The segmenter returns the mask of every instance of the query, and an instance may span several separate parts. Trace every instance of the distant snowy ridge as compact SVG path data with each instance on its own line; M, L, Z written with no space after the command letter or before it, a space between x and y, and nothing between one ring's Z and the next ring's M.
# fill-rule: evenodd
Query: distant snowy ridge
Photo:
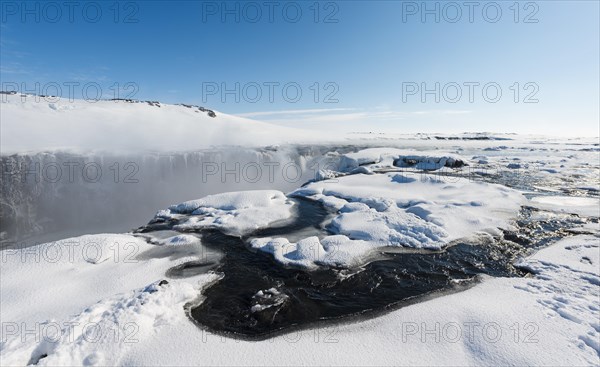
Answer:
M298 141L315 141L314 136L304 130L278 126L210 110L198 106L162 104L152 101L135 103L129 100L101 100L97 101L75 100L56 100L33 95L9 94L0 94L1 142L2 154L18 152L68 149L78 151L89 151L98 150L130 152L135 151L187 151L215 145L238 145L257 146Z

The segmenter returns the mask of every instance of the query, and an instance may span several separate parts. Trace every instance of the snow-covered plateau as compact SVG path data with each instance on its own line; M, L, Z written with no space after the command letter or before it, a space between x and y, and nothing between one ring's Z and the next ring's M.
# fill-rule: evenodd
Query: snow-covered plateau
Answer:
M49 103L42 98L5 93L1 106L2 176L0 246L1 365L179 365L416 365L429 366L464 365L600 365L600 146L598 138L560 138L484 133L444 134L350 134L327 140L312 132L285 128L215 112L216 118L195 106L116 101ZM127 124L144 125L144 129L122 129Z

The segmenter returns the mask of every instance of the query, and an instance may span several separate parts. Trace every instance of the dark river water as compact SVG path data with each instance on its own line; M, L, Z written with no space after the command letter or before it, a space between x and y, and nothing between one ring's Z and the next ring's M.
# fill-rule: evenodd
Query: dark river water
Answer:
M286 226L260 230L245 238L230 236L214 229L197 232L201 237L203 245L224 255L219 261L193 261L170 269L166 275L172 278L187 277L213 270L224 276L204 291L204 301L198 305L188 305L189 316L201 326L213 332L253 340L266 339L276 334L322 322L332 322L353 317L368 317L412 303L439 292L459 291L475 283L479 274L502 277L525 276L527 272L512 265L516 259L553 240L568 235L568 228L582 221L576 216L542 222L529 220L535 209L523 207L518 222L519 232L505 232L503 238L475 243L456 242L442 251L415 251L394 248L379 250L366 265L355 269L326 268L315 271L280 266L267 254L250 250L247 244L249 237L271 237L284 236L300 232L304 235L328 235L320 226L330 213L319 203L307 199L297 198L297 218ZM152 223L139 229L139 233L150 235L155 231L169 230L178 222Z

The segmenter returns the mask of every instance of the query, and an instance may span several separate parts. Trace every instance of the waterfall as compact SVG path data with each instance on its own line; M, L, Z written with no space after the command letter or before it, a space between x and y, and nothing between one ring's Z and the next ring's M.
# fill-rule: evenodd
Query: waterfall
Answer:
M63 237L88 233L111 232L124 232L144 224L159 210L172 204L226 191L273 189L288 192L313 179L321 167L339 164L339 154L326 152L332 147L293 145L295 146L258 148L224 147L187 152L152 152L135 154L54 152L6 155L0 157L2 169L0 181L0 239L4 245L24 241L52 241ZM350 147L341 147L342 152Z

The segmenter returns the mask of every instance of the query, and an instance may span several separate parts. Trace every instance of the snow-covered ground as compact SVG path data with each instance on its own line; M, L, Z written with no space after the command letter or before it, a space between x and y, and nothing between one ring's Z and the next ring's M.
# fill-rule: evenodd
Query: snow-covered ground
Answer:
M155 217L162 219L176 219L178 215L185 214L193 215L183 223L177 225L174 229L181 230L200 230L204 228L216 228L225 233L239 236L250 233L254 230L267 227L275 223L285 221L292 216L291 210L293 203L283 193L273 190L257 190L253 191L236 192L211 195L201 199L189 201L173 206L166 210L159 211Z
M600 365L600 146L597 138L568 139L505 134L411 135L350 134L316 148L248 148L242 155L226 154L228 161L259 159L269 162L292 158L303 171L315 164L318 168L296 182L275 182L269 187L252 183L239 192L223 182L212 187L210 193L185 198L159 208L150 223L135 233L86 235L27 247L1 248L0 299L1 318L0 365L478 365ZM219 231L244 241L247 256L267 254L275 269L290 267L313 272L332 267L357 272L383 250L442 253L461 241L476 244L497 241L536 242L530 235L549 233L547 247L529 247L514 265L528 272L526 277L494 277L482 275L458 292L435 292L401 308L393 307L382 313L314 324L255 342L219 335L193 321L187 311L204 301L204 291L224 277L217 267L224 256L205 242L205 231ZM198 156L181 152L212 144L275 145L274 136L293 136L296 142L314 142L313 136L223 114L213 118L195 107L102 101L97 104L22 102L20 95L2 95L2 152L20 152L19 159L30 160L27 151L53 150L44 159L55 160L57 148L91 149L130 146L133 150L150 147L169 151L167 168L145 178L179 175L187 177L186 187L202 186L197 176L186 176L198 167ZM297 221L302 200L322 205L329 213L321 223L278 236L264 236L256 230L287 227ZM104 185L90 186L106 206L138 208L136 190L145 195L143 183L131 190L108 194ZM254 291L255 298L271 302L252 306L257 313L286 302L287 295L279 289L269 288ZM2 196L3 211L33 192L24 185L12 186L10 198ZM146 124L142 136L112 134L125 122ZM42 129L32 116L43 117L58 133ZM526 234L521 232L523 211L531 211ZM195 262L199 271L171 271ZM70 147L67 132L79 138L77 147ZM235 135L235 141L213 140L211 133L220 138ZM65 190L52 185L45 196ZM177 201L180 197L165 191L164 196ZM94 129L80 121L94 121ZM181 188L166 185L176 193ZM33 213L31 205L22 213ZM146 191L152 196L161 190Z
M163 104L157 103L104 100L93 101L60 99L55 97L43 97L18 93L0 95L1 143L3 154L15 152L63 149L78 151L158 151L190 150L217 145L250 145L255 146L298 141L311 141L311 134L303 130L278 126L214 111L216 116L212 117L196 106Z

